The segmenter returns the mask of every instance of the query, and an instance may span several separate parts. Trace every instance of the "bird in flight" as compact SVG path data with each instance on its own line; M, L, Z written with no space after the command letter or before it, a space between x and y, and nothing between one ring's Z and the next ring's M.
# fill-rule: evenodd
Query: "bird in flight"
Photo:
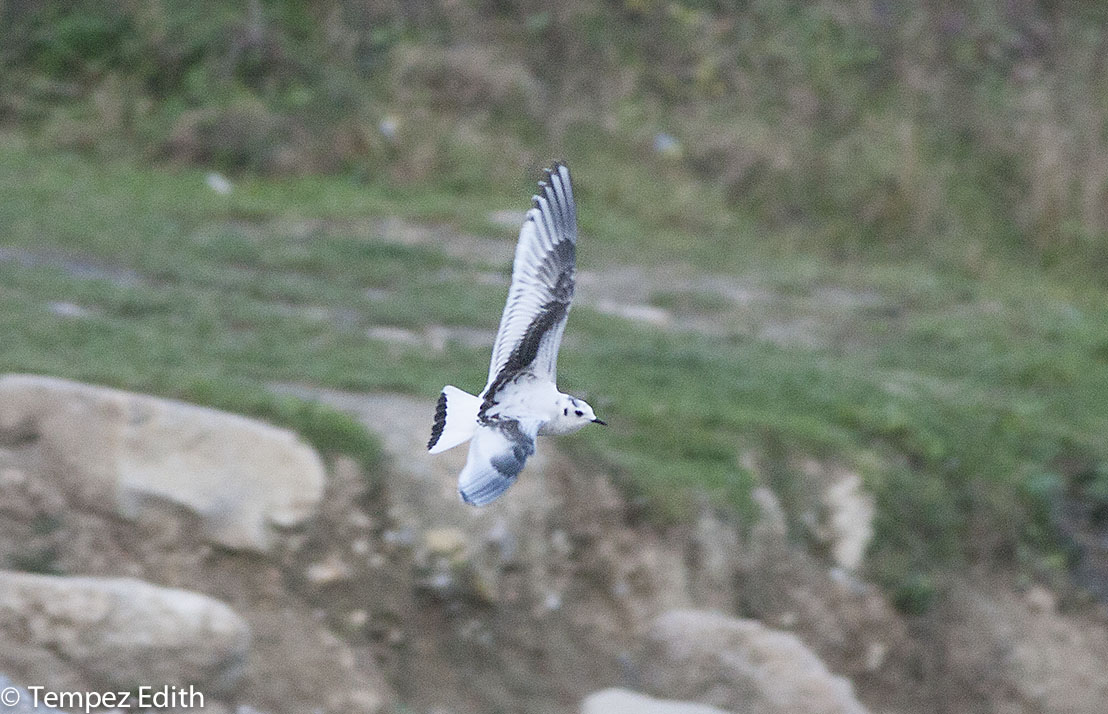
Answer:
M450 385L443 388L438 401L428 450L434 455L471 440L467 461L459 476L459 493L464 502L480 507L494 501L515 482L528 457L534 453L536 435L569 434L589 423L605 424L585 401L560 392L556 386L556 360L575 288L577 221L569 168L558 161L545 174L523 224L516 249L511 284L493 349L487 384L478 397Z

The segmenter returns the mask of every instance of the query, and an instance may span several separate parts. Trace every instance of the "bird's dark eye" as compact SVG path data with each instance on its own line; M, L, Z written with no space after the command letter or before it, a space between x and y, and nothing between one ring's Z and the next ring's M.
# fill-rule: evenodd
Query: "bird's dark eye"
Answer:
M580 410L576 410L576 412L575 412L577 416L582 416L583 414L584 413Z
M564 409L563 414L566 416L568 416L568 407Z

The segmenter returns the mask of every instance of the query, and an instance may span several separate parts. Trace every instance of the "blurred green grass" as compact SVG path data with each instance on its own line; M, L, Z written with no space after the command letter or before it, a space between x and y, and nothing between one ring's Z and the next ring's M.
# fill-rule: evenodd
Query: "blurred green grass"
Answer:
M705 287L691 293L662 286L650 296L676 316L706 316L720 327L709 334L640 324L577 305L560 363L561 387L588 398L611 424L561 441L563 447L614 475L650 518L663 522L686 518L703 499L736 509L746 524L756 517L750 490L770 478L800 538L813 493L799 464L807 457L859 470L877 500L876 536L868 567L909 608L929 599L920 589L936 569L976 559L1000 559L1034 570L1056 562L1063 548L1052 517L1066 489L1085 489L1095 498L1108 457L1108 299L1085 281L1060 281L1018 262L995 256L974 273L908 259L828 261L818 256L784 256L761 235L739 232L727 237L732 260L719 260L719 235L692 230L680 234L683 264L757 288L767 302L736 305ZM256 415L296 428L327 453L348 453L379 469L380 453L375 441L345 416L268 392L268 384L291 382L354 390L396 390L427 397L428 415L442 383L479 391L490 347L447 337L439 349L420 342L429 327L495 329L511 266L490 266L488 256L456 257L437 244L398 244L382 234L382 218L445 222L442 235L520 201L520 196L450 200L452 188L353 186L343 178L248 179L223 196L208 188L201 170L153 169L32 148L15 133L0 138L0 236L0 370L46 373L172 396ZM626 217L622 231L610 236L596 196L584 192L582 268L600 274L620 261L627 236L636 235L637 255L665 255L678 228L654 231L656 216ZM817 340L793 345L764 337L756 325L805 315L815 319ZM408 330L416 342L380 338L381 325ZM510 252L515 232L499 227L496 239ZM595 169L587 163L578 173L583 186L592 184ZM504 284L472 279L491 270ZM1084 463L1075 476L1059 464Z
M321 173L406 187L406 198L424 201L423 212L460 216L441 199L465 196L481 207L530 184L535 166L572 155L575 168L606 170L585 210L609 245L642 252L625 207L671 239L658 261L689 253L696 263L712 256L680 241L684 232L772 231L781 251L815 248L837 257L888 252L973 266L983 249L1059 271L1080 272L1101 283L1108 258L1108 186L1105 182L1108 67L1100 30L1108 16L1104 4L997 3L977 0L954 6L847 1L722 3L702 0L567 0L556 11L543 2L397 4L326 0L308 6L285 0L230 5L212 0L180 4L143 0L126 3L44 1L0 6L0 122L28 128L36 143L114 157L198 164L228 172L309 177ZM330 211L355 211L368 200L329 183ZM380 204L396 196L381 188L372 199Z
M576 305L561 364L563 387L585 394L614 426L562 441L564 447L614 473L651 519L683 519L706 497L753 520L752 487L771 484L802 539L817 490L799 465L809 457L859 470L879 504L869 568L907 611L926 608L945 568L994 560L1049 578L1071 554L1058 514L1067 498L1108 514L1108 310L1107 55L1101 49L1106 5L967 2L961 6L819 1L813 3L676 1L377 4L351 0L169 3L48 2L0 4L0 369L43 372L180 397L261 416L297 428L326 452L346 452L379 469L380 449L360 427L341 414L269 393L266 385L287 380L355 390L392 389L432 398L443 382L478 391L489 351L476 337L495 328L510 265L490 257L510 250L516 234L492 213L522 210L539 166L566 157L574 169L583 235L578 261L591 272L634 263L663 275L711 275L701 284L655 278L643 301L673 318L664 330ZM458 233L491 237L492 250L471 255L445 243ZM209 169L227 173L235 189L223 196L204 184Z

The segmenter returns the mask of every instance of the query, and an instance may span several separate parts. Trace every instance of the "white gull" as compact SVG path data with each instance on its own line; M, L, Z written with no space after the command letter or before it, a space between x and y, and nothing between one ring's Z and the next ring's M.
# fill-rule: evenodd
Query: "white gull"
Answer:
M434 455L471 440L467 462L459 476L459 492L463 501L479 507L493 502L516 480L528 457L534 453L536 435L573 433L589 422L604 424L585 401L558 391L556 384L556 361L575 287L577 220L569 168L558 161L546 173L523 224L515 253L511 286L494 345L487 384L478 397L452 386L445 386L439 398L428 448Z

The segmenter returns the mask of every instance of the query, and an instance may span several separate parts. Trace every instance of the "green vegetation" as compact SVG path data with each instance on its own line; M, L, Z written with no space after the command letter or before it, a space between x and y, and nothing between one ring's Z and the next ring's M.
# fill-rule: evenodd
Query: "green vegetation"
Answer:
M270 383L299 382L353 390L400 390L432 398L443 383L479 390L489 348L459 337L430 338L440 327L494 330L505 288L474 276L507 275L513 231L490 217L497 210L521 210L541 164L563 156L574 166L584 234L579 263L591 272L626 264L712 278L680 285L654 279L642 300L672 316L673 327L657 328L577 305L561 363L562 387L585 395L612 425L562 442L612 471L655 520L682 519L704 495L750 518L754 485L772 485L801 537L814 492L801 464L809 457L859 470L878 501L877 532L868 565L905 611L921 612L934 600L942 569L984 559L1013 565L1036 575L1058 573L1067 551L1057 520L1063 499L1080 499L1102 520L1108 511L1108 218L1107 69L1100 29L1108 18L1096 3L1050 10L1033 3L967 3L961 10L876 3L702 2L442 3L401 11L361 2L136 2L0 4L0 301L0 370L48 373L158 393L253 414L296 428L320 448L377 463L378 446L346 416L268 392ZM492 236L492 251L468 254L442 242L460 233ZM235 189L222 195L204 184L208 170L227 172ZM656 151L654 138L664 131L674 140Z
M1108 263L1108 184L1104 182L1107 58L1101 49L1108 5L971 2L956 6L821 0L802 4L771 0L737 3L700 0L571 0L553 8L541 1L382 4L358 0L218 2L53 0L0 5L0 120L32 128L37 142L109 155L199 163L224 170L306 175L322 172L416 188L435 185L455 197L508 196L530 181L537 165L563 154L592 176L604 208L593 217L608 240L637 251L636 237L622 228L631 214L676 240L684 233L752 226L839 256L885 250L971 264L986 250L1065 270L1093 268L1100 277ZM651 149L660 131L677 141L659 154Z
M1056 549L1051 503L1069 486L1058 464L1080 462L1072 486L1103 500L1108 392L1108 304L1099 288L1068 288L1023 267L994 260L980 276L940 271L919 263L855 262L830 264L758 251L756 236L735 236L747 263L732 278L764 296L764 304L736 305L711 292L654 291L655 300L678 316L704 313L725 328L721 334L652 329L578 305L561 365L565 388L593 390L586 395L614 426L584 432L563 444L607 465L657 519L682 518L700 493L751 514L750 488L767 478L797 519L813 493L797 463L804 456L843 463L861 470L879 500L878 537L871 560L876 575L892 585L903 583L898 599L911 611L930 601L928 573L938 565L1030 552L1033 566ZM494 266L451 256L433 245L389 243L378 229L380 212L422 214L418 191L409 205L366 190L359 200L343 179L249 180L225 197L206 188L202 172L139 169L125 162L90 162L70 154L35 151L10 135L0 144L0 183L7 198L0 214L6 244L0 266L0 371L43 372L170 395L264 417L298 429L325 452L348 452L370 465L380 456L373 441L345 416L266 391L271 382L305 382L345 389L406 391L432 398L443 382L479 390L489 348L448 339L441 350L371 338L370 328L389 325L419 334L439 324L494 330L505 287L474 282L471 275ZM755 336L788 316L817 318L809 346L782 345ZM683 239L690 245L714 239L692 232ZM334 210L329 202L347 191L352 199ZM495 266L506 284L508 264ZM755 455L754 473L741 455Z

